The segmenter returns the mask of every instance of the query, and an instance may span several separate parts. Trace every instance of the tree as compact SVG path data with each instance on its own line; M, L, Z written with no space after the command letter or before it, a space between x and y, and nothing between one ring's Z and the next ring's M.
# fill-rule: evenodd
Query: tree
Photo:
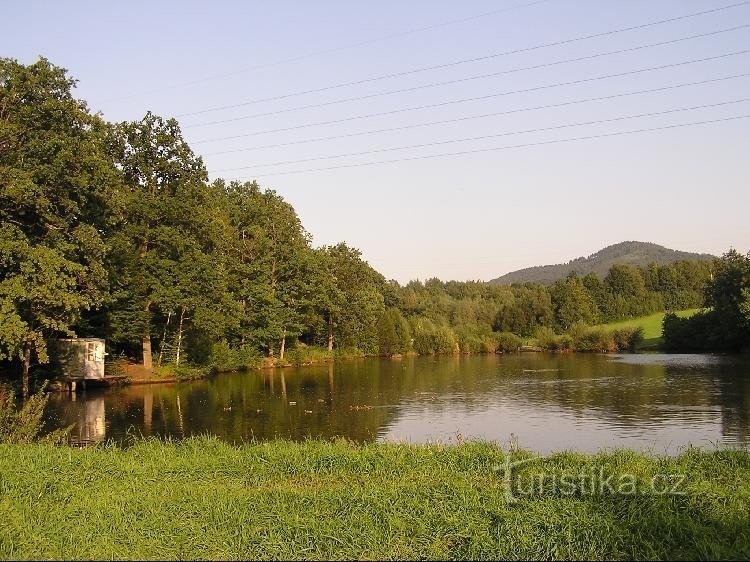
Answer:
M181 275L190 271L192 264L212 260L209 256L217 241L212 235L211 198L206 184L207 174L201 159L194 154L183 138L178 123L148 113L142 120L118 125L112 137L113 154L124 175L125 188L117 225L109 241L112 248L109 263L113 285L110 312L111 335L118 341L141 341L143 368L152 369L152 343L155 317L158 313L170 320L178 307L184 322L188 302L198 303L200 299L187 297L182 293L197 278ZM206 271L222 267L221 261L201 270Z
M558 280L551 289L551 296L557 324L562 330L569 330L574 323L581 322L588 324L595 323L598 319L599 313L595 302L579 276L573 272L564 280Z
M300 336L305 326L304 320L313 304L317 272L314 254L310 246L310 236L304 229L293 207L272 190L261 191L256 182L241 184L233 181L228 187L227 192L231 202L231 214L235 237L229 261L232 280L230 287L241 308L240 330L238 334L241 344L251 340L264 348L272 356L277 348L283 360L288 338Z
M377 326L379 349L380 355L392 355L408 352L411 346L411 332L408 323L398 309L394 308L389 308L382 313L378 321Z
M706 304L712 308L717 332L724 341L725 349L739 350L750 345L750 254L743 256L733 248L714 263L714 280L708 284L706 295Z
M493 330L500 332L510 332L525 336L533 335L539 326L550 326L554 319L554 312L549 291L544 286L533 286L529 287L516 287L513 300L500 308L493 324Z
M99 117L91 115L83 102L73 98L71 91L75 84L65 71L42 59L27 67L9 59L0 59L0 253L0 358L17 358L22 366L22 389L25 396L29 395L29 371L32 364L47 362L47 341L54 336L74 335L72 328L82 311L101 304L106 294L105 249L102 234L107 228L114 191L121 180L106 152L106 125Z
M340 244L323 248L320 253L324 275L321 280L321 291L323 295L319 301L320 311L325 321L328 351L331 351L335 345L356 347L366 352L376 352L378 347L376 328L376 323L384 308L383 289L386 284L385 279L361 258L361 252L341 242Z

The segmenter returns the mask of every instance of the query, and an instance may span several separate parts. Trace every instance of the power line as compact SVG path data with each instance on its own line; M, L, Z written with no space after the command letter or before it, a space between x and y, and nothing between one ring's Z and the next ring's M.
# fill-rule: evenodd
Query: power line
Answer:
M559 87L582 84L605 79L622 77L647 72L672 68L698 63L716 60L748 53L750 49L745 49L708 57L673 63L618 73L604 75L571 81L550 84L528 88L506 91L467 98L463 98L419 106L415 106L327 121L293 126L264 132L280 132L305 127L325 125L381 116L392 115L412 111L436 108L454 104L477 101L514 94L526 93ZM252 134L239 135L210 140L227 140L260 133L250 133ZM209 142L204 140L199 142Z
M575 42L614 35L625 32L632 31L714 13L748 4L748 0L741 2L675 17L583 36L517 49L499 52L487 55L404 71L384 74L363 79L316 88L226 105L212 107L176 115L175 117L183 117L236 108L269 101L275 101L308 94L317 93L350 86L360 85L391 78L401 77L418 73L446 68L468 63L478 62L509 55L569 44Z
M262 145L206 153L202 156L211 156L290 146L373 134L460 122L470 120L501 116L510 114L562 107L584 103L607 100L630 96L659 92L697 85L701 85L750 76L750 72L705 80L683 83L667 86L581 99L551 104L521 108L449 119L412 124L395 127L367 130L344 134L312 138L273 144Z
M184 128L209 126L231 122L304 110L325 107L353 101L359 101L396 94L411 92L424 89L449 85L514 73L592 59L607 56L674 44L679 42L721 34L748 28L750 24L744 24L739 26L680 38L611 51L607 51L589 55L534 65L521 67L445 81L437 82L410 87L363 95L294 107L275 111L194 124L186 125Z
M681 108L672 109L654 112L629 115L597 120L515 131L498 133L465 138L455 139L395 147L391 147L364 151L291 160L257 164L239 167L215 170L211 173L220 173L224 172L277 166L333 159L374 154L395 151L429 147L462 142L468 142L521 134L550 131L574 127L593 125L646 117L652 117L693 110L713 108L750 101L750 97L734 100Z
M446 153L409 157L387 160L365 162L318 168L313 168L260 174L256 177L263 177L325 171L396 163L437 158L459 156L505 150L581 141L666 130L684 127L704 125L750 118L750 114L717 119L640 129L561 139L522 144Z
M515 10L551 1L549 0L535 0L527 3L518 4L462 18L447 21L419 28L394 33L371 39L312 52L284 59L243 68L235 71L209 76L194 80L119 97L106 99L102 101L117 101L153 93L192 86L210 81L229 77L260 69L274 67L286 64L297 62L318 56L359 47L409 35L488 17Z

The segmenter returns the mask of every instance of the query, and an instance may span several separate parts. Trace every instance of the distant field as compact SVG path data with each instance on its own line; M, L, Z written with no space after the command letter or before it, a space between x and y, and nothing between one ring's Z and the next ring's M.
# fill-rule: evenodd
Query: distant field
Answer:
M648 349L656 347L660 342L662 335L662 323L666 312L661 312L646 316L601 325L598 327L604 327L610 329L616 329L628 327L642 327L644 339L641 349ZM684 317L689 317L702 310L697 308L695 309L689 309L675 312L677 316Z

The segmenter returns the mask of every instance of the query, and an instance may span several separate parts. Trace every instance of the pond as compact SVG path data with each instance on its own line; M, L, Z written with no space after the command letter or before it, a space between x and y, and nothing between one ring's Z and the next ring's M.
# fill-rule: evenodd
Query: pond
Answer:
M276 438L294 439L343 437L358 441L455 442L462 439L492 440L507 445L511 440L540 454L567 449L591 452L604 448L623 447L673 454L691 444L707 448L725 445L747 447L750 442L750 362L747 357L651 354L633 355L557 355L531 353L525 354L354 360L325 365L224 374L201 381L112 388L53 396L45 413L47 428L76 424L71 435L74 444L113 440L124 445L136 436L183 437L207 433L235 443Z

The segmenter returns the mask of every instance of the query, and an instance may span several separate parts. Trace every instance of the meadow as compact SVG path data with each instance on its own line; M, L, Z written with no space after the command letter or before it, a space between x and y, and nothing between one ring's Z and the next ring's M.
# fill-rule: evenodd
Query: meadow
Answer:
M643 340L638 349L647 350L656 349L660 346L662 339L663 319L667 312L658 312L650 315L634 318L598 325L597 328L603 328L611 331L624 328L635 328L640 327L643 331ZM701 310L700 308L695 308L674 312L679 317L688 317L692 316Z
M512 473L519 478L537 473L563 475L632 474L640 487L658 476L681 477L678 494L637 494L587 493L586 489L562 490L548 484L511 502L502 467L505 461L532 458L527 451L508 452L496 445L474 442L440 445L375 444L355 445L345 441L272 442L233 446L211 438L196 438L178 442L140 441L126 448L104 446L78 449L41 444L0 445L0 558L148 559L163 558L236 559L240 558L369 559L412 558L441 559L675 559L750 558L750 452L739 450L701 451L689 448L677 457L663 457L624 450L586 454L561 453L526 463Z

